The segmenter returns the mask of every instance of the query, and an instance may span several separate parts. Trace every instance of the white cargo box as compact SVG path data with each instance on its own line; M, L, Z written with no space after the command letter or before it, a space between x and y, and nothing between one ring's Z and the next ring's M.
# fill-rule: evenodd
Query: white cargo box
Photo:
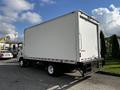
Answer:
M83 61L93 60L100 57L99 35L98 22L94 19L84 13L80 11L76 11L71 13L70 13L42 23L31 27L26 29L25 31L24 44L23 54L25 59L43 60L57 62L70 63L85 62Z

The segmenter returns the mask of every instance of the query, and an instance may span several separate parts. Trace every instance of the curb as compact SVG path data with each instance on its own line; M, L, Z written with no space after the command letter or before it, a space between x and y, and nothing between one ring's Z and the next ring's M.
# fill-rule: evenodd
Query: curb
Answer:
M12 63L17 62L17 59L15 58L11 58L13 59L8 59L0 60L0 62L5 63Z
M120 77L120 74L113 73L109 72L100 71L96 72L96 73L108 75Z

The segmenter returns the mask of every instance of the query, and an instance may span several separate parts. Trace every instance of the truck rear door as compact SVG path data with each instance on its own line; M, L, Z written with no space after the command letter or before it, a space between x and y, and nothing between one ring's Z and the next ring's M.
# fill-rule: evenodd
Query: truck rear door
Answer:
M81 61L86 61L91 60L95 58L98 58L99 54L98 49L99 51L99 48L98 43L99 45L98 40L98 35L97 37L98 33L98 30L97 32L98 26L98 24L93 23L88 20L84 18L80 17L79 20L79 47L80 51L79 49L80 57L80 61L83 62Z

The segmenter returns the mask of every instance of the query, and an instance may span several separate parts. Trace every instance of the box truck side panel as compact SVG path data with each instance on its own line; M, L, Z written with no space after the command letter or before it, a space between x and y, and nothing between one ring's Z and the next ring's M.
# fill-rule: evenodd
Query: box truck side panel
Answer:
M98 58L98 42L97 38L98 40L97 35L97 24L95 24L86 19L85 19L81 17L79 19L79 44L81 56L81 60L80 58L81 62L83 59L83 61L88 60L95 59L93 58Z
M47 58L56 59L71 60L75 61L76 60L76 56L75 37L75 30L76 26L75 21L75 13L70 13L72 14L65 15L56 19L52 20L42 24L29 28L25 31L25 42L24 51L24 55L28 57Z

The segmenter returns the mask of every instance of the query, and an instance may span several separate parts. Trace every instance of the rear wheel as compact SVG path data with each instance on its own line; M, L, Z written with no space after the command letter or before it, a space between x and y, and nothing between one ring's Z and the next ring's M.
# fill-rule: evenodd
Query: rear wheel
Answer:
M48 64L47 69L47 73L51 76L57 76L58 75L58 71L56 70L58 70L56 66L57 65L52 64Z

